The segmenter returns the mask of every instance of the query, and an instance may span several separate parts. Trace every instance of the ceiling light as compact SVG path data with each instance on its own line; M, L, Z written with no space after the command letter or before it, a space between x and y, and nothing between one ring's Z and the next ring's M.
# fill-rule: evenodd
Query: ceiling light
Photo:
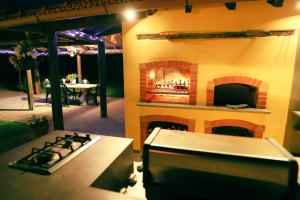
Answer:
M135 11L130 9L131 10L126 10L124 14L124 15L127 20L131 20L135 19L137 15Z
M300 0L298 0L296 4L296 8L299 9L300 9Z

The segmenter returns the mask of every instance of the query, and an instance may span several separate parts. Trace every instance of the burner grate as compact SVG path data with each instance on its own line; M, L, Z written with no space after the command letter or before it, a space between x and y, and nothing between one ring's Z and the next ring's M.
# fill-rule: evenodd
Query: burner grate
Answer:
M54 171L73 158L85 150L99 140L102 137L95 135L91 136L90 134L81 134L75 133L72 135L65 135L65 137L56 137L54 142L45 142L43 148L33 148L30 154L19 159L9 164L10 167L21 169L27 171L35 172L43 174L50 174Z

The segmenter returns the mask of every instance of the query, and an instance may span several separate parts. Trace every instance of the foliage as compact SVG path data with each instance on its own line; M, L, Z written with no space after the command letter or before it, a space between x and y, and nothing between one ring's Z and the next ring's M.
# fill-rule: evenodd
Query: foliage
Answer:
M27 125L32 128L35 127L48 126L49 124L48 120L46 116L38 117L34 115L32 118L27 121Z
M112 97L124 97L124 92L123 87L122 85L112 84L108 84L107 87L107 93L106 91L107 96Z
M38 53L32 46L31 42L29 40L25 40L18 43L14 49L15 55L9 57L9 61L14 67L17 70L27 69L31 67L33 67L29 65L33 65L33 60L37 59Z
M71 74L68 74L66 78L66 79L71 81L77 78L77 74L75 73Z
M25 133L28 132L29 132L29 128L26 123L22 122L16 122L4 121L0 121L0 138L1 140L8 139L16 135L20 135Z

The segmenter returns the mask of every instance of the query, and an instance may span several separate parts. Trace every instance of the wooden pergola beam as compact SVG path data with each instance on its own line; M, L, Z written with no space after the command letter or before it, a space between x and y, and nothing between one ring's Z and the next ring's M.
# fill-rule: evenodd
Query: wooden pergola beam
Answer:
M140 40L146 39L155 40L165 40L184 39L203 39L224 38L252 38L259 37L280 36L290 36L294 34L295 30L274 30L270 31L254 30L247 30L249 31L231 32L176 32L172 31L164 32L153 34L137 34L137 39Z
M113 24L121 23L121 20L114 14L109 14L111 15L94 16L78 18L73 18L55 21L46 22L42 23L37 23L29 25L21 26L14 27L14 29L26 31L36 33L46 33L49 31L58 32L82 28L93 27L95 28L100 27L104 27Z

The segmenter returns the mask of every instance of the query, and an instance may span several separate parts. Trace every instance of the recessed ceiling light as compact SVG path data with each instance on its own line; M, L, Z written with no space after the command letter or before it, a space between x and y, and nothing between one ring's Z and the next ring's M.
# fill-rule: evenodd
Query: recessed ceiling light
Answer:
M298 0L296 4L296 8L299 9L300 9L300 0Z
M127 9L124 13L124 15L127 20L131 20L135 19L137 15L135 11L130 9L128 11Z

